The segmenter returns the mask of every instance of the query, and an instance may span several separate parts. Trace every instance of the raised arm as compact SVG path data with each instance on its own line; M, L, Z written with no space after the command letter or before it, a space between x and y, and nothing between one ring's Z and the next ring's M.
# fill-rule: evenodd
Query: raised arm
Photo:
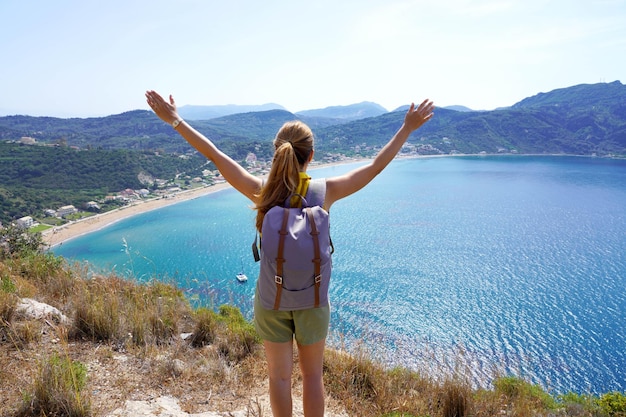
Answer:
M262 183L261 179L247 172L244 168L231 158L218 149L215 144L180 118L173 98L170 94L169 102L165 101L157 92L151 90L146 92L146 98L149 105L158 117L170 125L174 126L174 122L179 121L174 128L182 137L201 153L215 164L217 168L228 183L255 203L256 200L255 195L261 187Z
M327 189L325 204L325 208L329 209L332 204L338 200L356 192L365 186L381 172L394 158L408 138L410 134L432 118L434 107L432 101L425 100L417 107L412 103L405 116L403 125L400 128L390 140L381 150L370 164L358 168L344 175L326 179Z

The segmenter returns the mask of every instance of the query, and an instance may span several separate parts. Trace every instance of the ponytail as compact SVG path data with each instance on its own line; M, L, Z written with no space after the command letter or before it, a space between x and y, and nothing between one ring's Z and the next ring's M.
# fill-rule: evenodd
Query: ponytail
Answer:
M274 141L275 151L269 175L258 196L256 224L256 228L260 232L265 213L274 206L280 205L296 191L300 181L300 172L310 156L313 149L313 133L307 125L298 121L285 123L278 132Z

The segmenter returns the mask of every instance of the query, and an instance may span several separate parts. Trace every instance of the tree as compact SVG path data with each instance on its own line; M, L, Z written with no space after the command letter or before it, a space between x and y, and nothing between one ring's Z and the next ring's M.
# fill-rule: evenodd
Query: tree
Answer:
M5 228L0 230L0 260L14 257L27 255L33 253L41 253L44 247L43 240L41 233L31 233L27 230L21 227L12 224Z

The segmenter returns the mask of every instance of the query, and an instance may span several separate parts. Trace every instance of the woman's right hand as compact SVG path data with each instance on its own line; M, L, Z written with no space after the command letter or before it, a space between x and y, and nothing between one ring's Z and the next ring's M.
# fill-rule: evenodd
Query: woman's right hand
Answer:
M171 125L175 121L180 119L178 114L176 105L172 95L169 96L169 103L154 90L150 90L145 93L147 102L150 107L160 119L167 123Z

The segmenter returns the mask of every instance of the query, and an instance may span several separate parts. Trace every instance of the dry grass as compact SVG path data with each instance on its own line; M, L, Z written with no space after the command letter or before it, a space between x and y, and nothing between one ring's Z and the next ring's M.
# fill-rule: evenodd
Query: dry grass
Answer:
M222 306L216 311L204 308L192 309L180 290L171 285L155 282L140 285L116 276L87 277L87 272L78 267L65 265L62 259L42 254L0 261L0 416L97 416L109 413L129 400L146 400L168 395L177 398L185 412L248 410L250 416L270 416L269 405L261 399L267 397L266 366L258 338L251 324L233 306ZM362 416L549 416L619 416L626 397L620 394L600 398L574 395L554 399L539 387L511 377L497 378L493 390L475 390L458 374L436 380L407 369L385 369L365 352L351 355L330 349L325 353L324 372L329 409L337 415ZM60 309L70 320L65 324L48 318L34 320L23 317L17 311L17 302L24 297L34 298ZM295 365L294 393L297 398L301 393L301 378ZM180 335L186 333L191 335L184 341Z
M177 288L157 281L140 285L116 276L86 278L86 272L77 267L65 265L61 259L46 255L35 255L27 258L6 259L0 262L0 355L0 416L50 415L101 415L123 405L127 399L143 400L169 394L177 398L188 412L196 412L246 406L250 394L263 395L264 365L259 344L251 325L244 320L238 310L226 307L217 312L204 309L195 312ZM50 319L32 320L19 316L16 308L19 298L34 298L58 308L71 319L66 325ZM67 378L74 382L73 369L86 369L85 384L67 384ZM180 337L180 333L192 333L193 345ZM211 324L210 331L203 329L208 319Z

